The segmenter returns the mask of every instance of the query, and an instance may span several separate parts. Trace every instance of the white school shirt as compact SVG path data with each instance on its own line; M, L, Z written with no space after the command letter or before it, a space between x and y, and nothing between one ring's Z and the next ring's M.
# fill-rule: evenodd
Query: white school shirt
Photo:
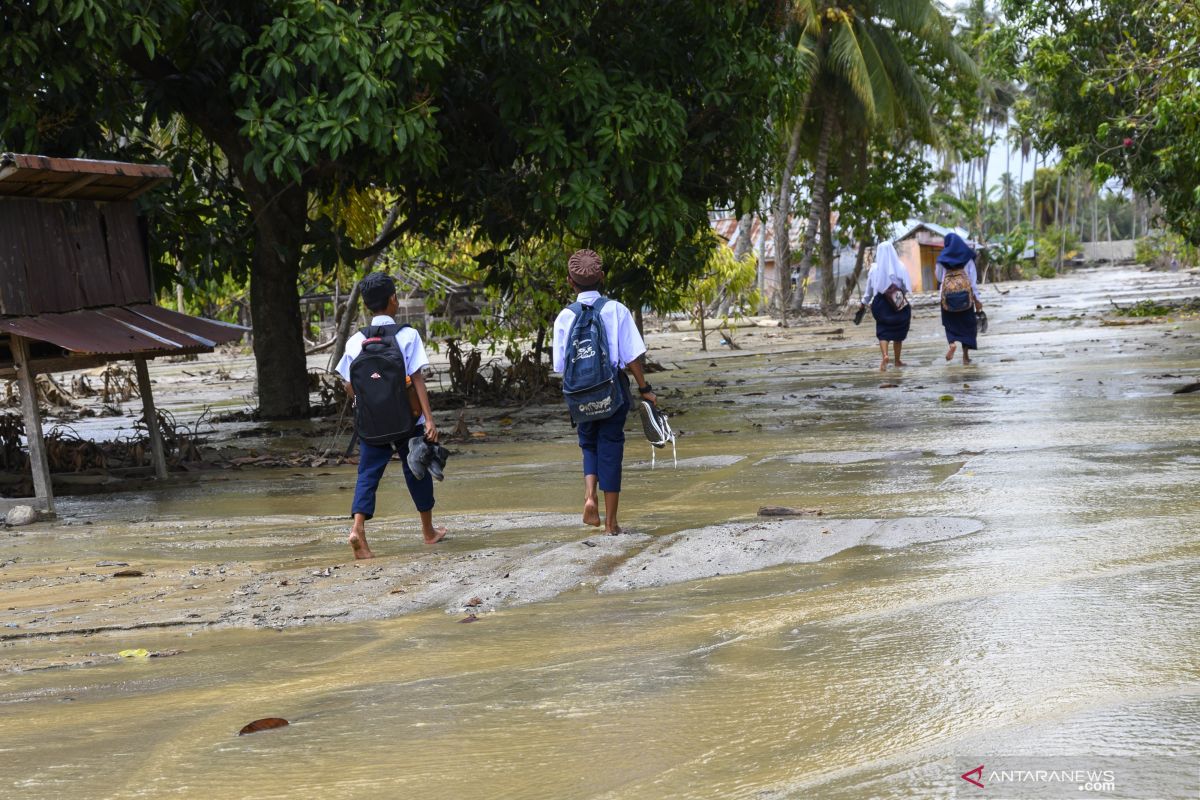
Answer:
M611 299L600 309L600 316L605 328L610 360L613 366L620 370L646 352L646 347L629 309L620 302ZM570 308L564 308L554 323L552 352L553 356L553 371L559 373L564 370L567 340L576 315ZM591 307L601 296L598 291L584 291L577 296L577 301Z
M975 260L971 260L966 263L965 269L973 292L976 298L978 298L977 275ZM936 277L939 284L944 280L945 268L940 262L936 266Z
M396 335L396 341L403 355L409 376L415 374L429 364L420 335L412 326L401 329ZM350 367L353 360L360 354L365 337L359 330L347 340L345 352L335 369L346 382L350 382ZM378 326L396 324L395 319L387 315L375 315L371 320L371 326ZM425 418L422 414L416 424L424 424Z

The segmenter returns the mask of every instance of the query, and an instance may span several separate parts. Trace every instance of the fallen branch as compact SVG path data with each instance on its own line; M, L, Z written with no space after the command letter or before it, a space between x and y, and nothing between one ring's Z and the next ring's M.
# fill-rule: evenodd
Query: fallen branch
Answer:
M305 351L307 355L312 355L323 351L333 346L337 341L338 337L334 336L325 342L313 346Z

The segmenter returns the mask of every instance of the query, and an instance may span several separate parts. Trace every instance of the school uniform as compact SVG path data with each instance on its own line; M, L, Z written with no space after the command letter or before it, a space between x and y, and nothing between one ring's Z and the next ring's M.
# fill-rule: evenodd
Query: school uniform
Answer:
M600 491L621 492L621 469L625 439L624 426L631 404L628 379L624 371L627 365L645 353L646 348L630 309L619 302L610 299L600 310L599 315L604 326L610 361L618 373L625 390L622 404L612 416L602 420L580 423L577 428L578 440L583 456L583 475L596 475ZM565 355L571 328L577 316L568 306L559 314L554 324L552 351L554 372L562 373L565 367ZM577 296L577 301L591 307L601 296L598 291L584 291Z
M417 420L413 433L387 445L373 445L360 441L358 476L351 512L352 516L360 513L370 520L375 512L377 488L394 452L399 455L410 496L419 512L431 511L434 507L433 480L428 472L420 481L413 474L407 462L408 447L411 437L424 435L425 418L422 414ZM405 327L396 334L396 341L404 357L406 370L411 377L429 364L419 333L413 327ZM350 379L350 364L360 354L365 337L359 330L347 342L345 353L335 369L348 383ZM370 322L372 326L393 325L396 321L388 315L375 315Z
M910 329L912 314L911 304L897 310L887 298L886 292L895 286L907 294L912 292L911 278L899 259L892 242L884 242L877 248L876 259L868 274L865 291L861 303L870 307L876 326L877 340L892 342L905 342Z
M977 349L977 340L978 320L976 311L973 305L965 311L953 312L941 308L941 319L948 343L960 342L965 350ZM972 258L963 266L970 283L973 303L978 294L976 265ZM944 280L947 266L940 261L936 267L936 277L940 285Z

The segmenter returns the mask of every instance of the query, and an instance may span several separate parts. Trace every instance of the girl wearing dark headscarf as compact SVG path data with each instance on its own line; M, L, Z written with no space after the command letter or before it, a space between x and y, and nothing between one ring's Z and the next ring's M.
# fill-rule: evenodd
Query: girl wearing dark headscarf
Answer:
M946 356L947 361L953 360L958 344L963 346L963 365L970 363L969 351L977 348L977 312L984 308L978 298L975 259L975 252L956 233L948 233L944 240L944 248L937 259L936 276L940 283L941 317L949 346Z
M880 371L886 371L889 362L888 345L892 343L897 367L905 366L901 359L902 346L909 332L912 314L906 295L912 292L911 278L901 262L893 244L889 241L878 245L875 262L868 275L866 289L861 302L863 307L869 306L876 323L876 332L881 352Z

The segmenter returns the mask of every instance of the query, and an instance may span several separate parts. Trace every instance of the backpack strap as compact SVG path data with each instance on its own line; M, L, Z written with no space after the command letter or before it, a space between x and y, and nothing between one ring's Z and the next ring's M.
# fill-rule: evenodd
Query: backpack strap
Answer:
M610 359L612 354L608 352L608 344L607 331L599 312L610 299L601 295L594 303L589 306L577 301L566 307L576 315L568 331L569 338L573 339L575 331L581 321L584 309L594 312L596 321L604 333L599 343L606 359Z
M411 326L405 323L393 323L382 325L371 325L360 329L359 331L364 337L364 339L383 338L390 336L394 337L402 330Z

